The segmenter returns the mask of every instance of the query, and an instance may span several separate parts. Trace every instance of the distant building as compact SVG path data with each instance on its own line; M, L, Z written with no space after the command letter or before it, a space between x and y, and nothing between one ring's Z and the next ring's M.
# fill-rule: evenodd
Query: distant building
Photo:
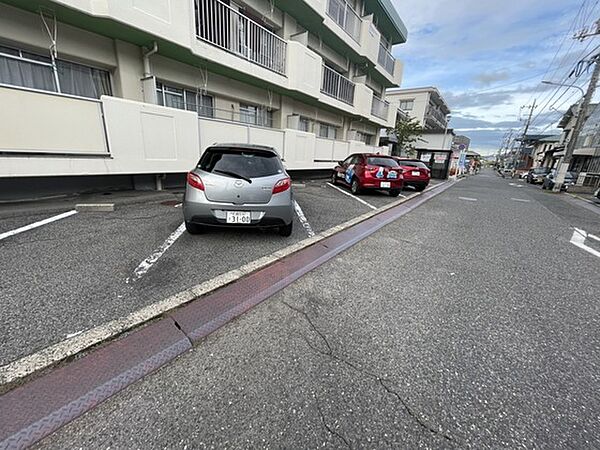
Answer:
M414 145L418 158L430 165L433 178L447 178L454 135L453 130L448 128L450 109L439 91L436 87L424 87L422 88L400 89L387 89L386 97L390 103L398 103L400 113L416 119L424 129L424 133ZM381 145L391 144L395 146L394 137L386 134L381 139Z

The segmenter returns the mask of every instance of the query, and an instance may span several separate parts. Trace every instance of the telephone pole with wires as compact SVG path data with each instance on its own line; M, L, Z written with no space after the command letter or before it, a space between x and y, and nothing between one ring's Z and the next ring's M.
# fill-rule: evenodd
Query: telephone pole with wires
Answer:
M579 106L576 111L576 122L566 147L564 156L558 169L553 189L554 192L561 192L564 181L569 168L577 141L582 128L585 123L588 109L600 78L600 53L597 53L588 60L580 61L582 65L587 64L587 68L594 66L593 73L584 96ZM593 31L586 29L575 35L575 39L583 40L593 36L600 35L600 19L595 24Z
M524 109L529 109L529 113L527 119L525 123L524 130L521 139L521 143L518 150L516 163L514 163L514 170L518 170L521 163L522 154L525 146L525 140L531 124L533 113L537 105L536 106L537 99L534 100L532 105L528 105L521 107Z

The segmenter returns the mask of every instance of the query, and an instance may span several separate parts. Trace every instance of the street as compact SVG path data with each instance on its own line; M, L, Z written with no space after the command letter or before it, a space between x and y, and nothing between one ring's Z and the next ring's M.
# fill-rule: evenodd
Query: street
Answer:
M555 195L516 180L502 179L489 170L460 182L313 271L204 340L171 363L128 388L39 443L38 448L535 448L595 448L600 446L600 351L599 258L600 208L564 194ZM180 263L196 256L189 244L180 257L165 264L172 269L147 283L159 294L166 279L191 272ZM263 242L261 232L222 234L212 248L250 240ZM586 232L585 249L572 243L575 228ZM3 354L4 361L25 351L18 348ZM155 246L138 249L140 261ZM45 303L42 291L26 297ZM134 211L130 219L157 212ZM308 220L320 213L304 207ZM90 272L90 278L103 279L102 272ZM364 196L367 201L380 201L388 198ZM117 274L126 278L132 267ZM11 280L8 290L19 292ZM147 234L140 221L139 235ZM115 240L126 238L112 232ZM299 225L294 233L305 232Z

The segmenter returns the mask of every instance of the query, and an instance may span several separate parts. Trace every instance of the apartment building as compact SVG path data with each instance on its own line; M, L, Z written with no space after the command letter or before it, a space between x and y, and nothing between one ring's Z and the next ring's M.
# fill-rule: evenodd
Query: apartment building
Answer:
M85 0L0 0L0 184L5 187L17 178L71 176L110 176L121 181L163 179L165 175L183 173L195 165L203 149L216 142L244 142L274 146L281 154L289 170L328 168L352 152L388 150L378 147L379 130L394 125L397 107L386 99L386 89L401 84L403 64L392 56L392 46L405 42L407 31L390 0Z
M402 89L392 88L387 90L387 98L390 103L397 104L399 109L398 118L403 114L416 119L424 129L424 133L414 145L418 158L429 164L432 170L432 176L439 178L447 178L451 157L454 134L453 130L449 129L450 109L437 88L433 87ZM389 140L383 139L381 143L385 143Z

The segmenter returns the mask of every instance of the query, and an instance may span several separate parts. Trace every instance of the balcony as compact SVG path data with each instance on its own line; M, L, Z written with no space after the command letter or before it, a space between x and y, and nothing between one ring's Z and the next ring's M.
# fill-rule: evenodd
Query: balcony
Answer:
M394 75L394 70L395 60L393 56L389 51L384 44L380 42L379 46L378 63L380 65L391 75Z
M371 111L372 115L384 120L388 120L389 107L389 103L386 101L384 101L374 95L373 96Z
M358 43L360 42L360 38L362 22L360 17L346 1L342 0L328 0L327 9L327 15L333 19L348 35Z
M350 80L334 70L324 65L323 66L323 71L321 88L321 92L327 95L350 105L353 105L354 101L355 84Z
M285 75L287 45L286 41L256 22L241 14L219 0L196 0L196 34L198 38L260 66L264 67L281 75Z

